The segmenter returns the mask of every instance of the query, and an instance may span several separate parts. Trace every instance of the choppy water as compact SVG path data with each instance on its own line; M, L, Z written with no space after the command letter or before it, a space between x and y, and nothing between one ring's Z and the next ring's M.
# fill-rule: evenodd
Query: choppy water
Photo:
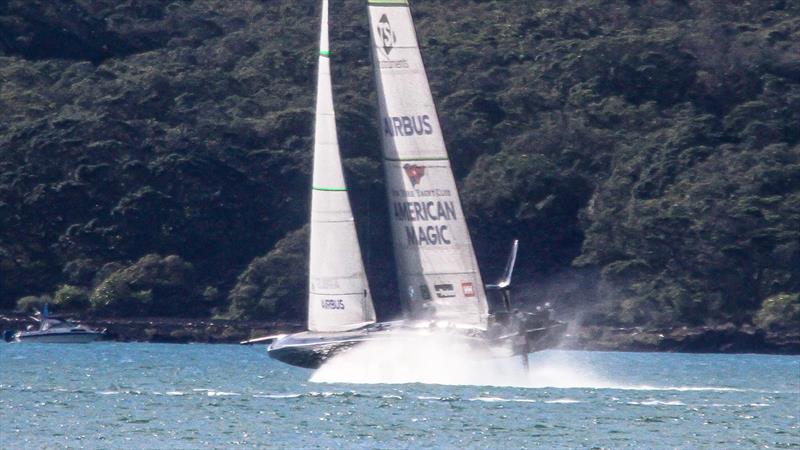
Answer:
M372 365L351 360L324 368L310 381L313 372L289 367L268 359L262 347L101 343L85 345L0 344L0 448L154 448L267 447L290 448L454 448L619 447L800 448L800 358L787 356L572 352L549 351L532 355L530 376L520 372L517 361L497 361L472 367L443 358L431 362L423 350L421 360L385 361ZM401 383L415 379L436 383L453 382L460 385ZM504 386L473 385L469 383L500 384ZM352 379L366 384L342 383Z

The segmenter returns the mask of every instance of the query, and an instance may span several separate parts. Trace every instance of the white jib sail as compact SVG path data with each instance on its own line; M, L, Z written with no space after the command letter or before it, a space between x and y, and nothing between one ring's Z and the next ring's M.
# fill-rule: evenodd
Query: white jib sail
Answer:
M328 35L328 0L322 0L322 11L315 125L314 156L310 236L309 285L308 330L322 332L344 331L357 328L375 322L375 312L364 269L354 221L344 178L337 138L330 71L330 53Z
M373 61L379 102L384 162L395 253L398 265L399 284L407 299L412 318L428 318L485 328L487 320L487 305L486 296L449 160L420 52L408 2L404 0L368 0Z

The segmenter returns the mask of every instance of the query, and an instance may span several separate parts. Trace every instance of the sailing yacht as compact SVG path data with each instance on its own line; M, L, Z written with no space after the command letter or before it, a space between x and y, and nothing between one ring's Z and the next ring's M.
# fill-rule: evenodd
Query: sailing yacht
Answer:
M337 137L330 71L331 56L328 32L328 0L322 0L322 6L315 125L310 241L308 332L262 338L253 341L272 341L267 350L271 357L293 365L314 369L331 356L365 341L400 338L434 332L447 333L474 346L502 349L508 354L521 355L550 346L564 329L564 324L550 319L547 311L529 314L511 310L509 289L518 245L515 240L503 278L495 284L484 285L478 266L419 48L408 0L368 0L372 56L378 95L383 157L393 245L398 270L397 277L406 316L405 320L378 323L364 267L342 167ZM486 289L499 291L503 300L500 310L490 312Z

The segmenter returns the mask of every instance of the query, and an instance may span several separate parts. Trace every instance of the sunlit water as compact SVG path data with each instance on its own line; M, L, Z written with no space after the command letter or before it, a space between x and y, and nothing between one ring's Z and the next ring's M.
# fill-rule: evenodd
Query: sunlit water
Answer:
M463 361L456 349L425 346L412 351L399 347L361 349L314 372L287 366L268 359L263 346L126 344L101 343L85 345L0 344L0 448L221 448L240 447L315 448L515 448L559 447L710 448L800 448L800 357L787 356L574 352L547 351L531 355L531 373L523 373L519 360Z

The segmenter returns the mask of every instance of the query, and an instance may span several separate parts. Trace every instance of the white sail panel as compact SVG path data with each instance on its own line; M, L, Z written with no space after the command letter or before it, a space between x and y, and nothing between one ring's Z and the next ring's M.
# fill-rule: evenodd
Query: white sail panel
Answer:
M308 330L320 332L343 331L356 328L375 322L375 313L366 277L354 222L343 173L337 137L330 71L330 51L328 45L328 1L322 0L322 10L315 124L313 177L310 238L308 323Z
M395 255L397 259L399 283L407 299L412 317L443 320L485 328L488 314L485 292L469 234L420 53L409 7L405 0L368 0L373 59L379 103L385 169Z

